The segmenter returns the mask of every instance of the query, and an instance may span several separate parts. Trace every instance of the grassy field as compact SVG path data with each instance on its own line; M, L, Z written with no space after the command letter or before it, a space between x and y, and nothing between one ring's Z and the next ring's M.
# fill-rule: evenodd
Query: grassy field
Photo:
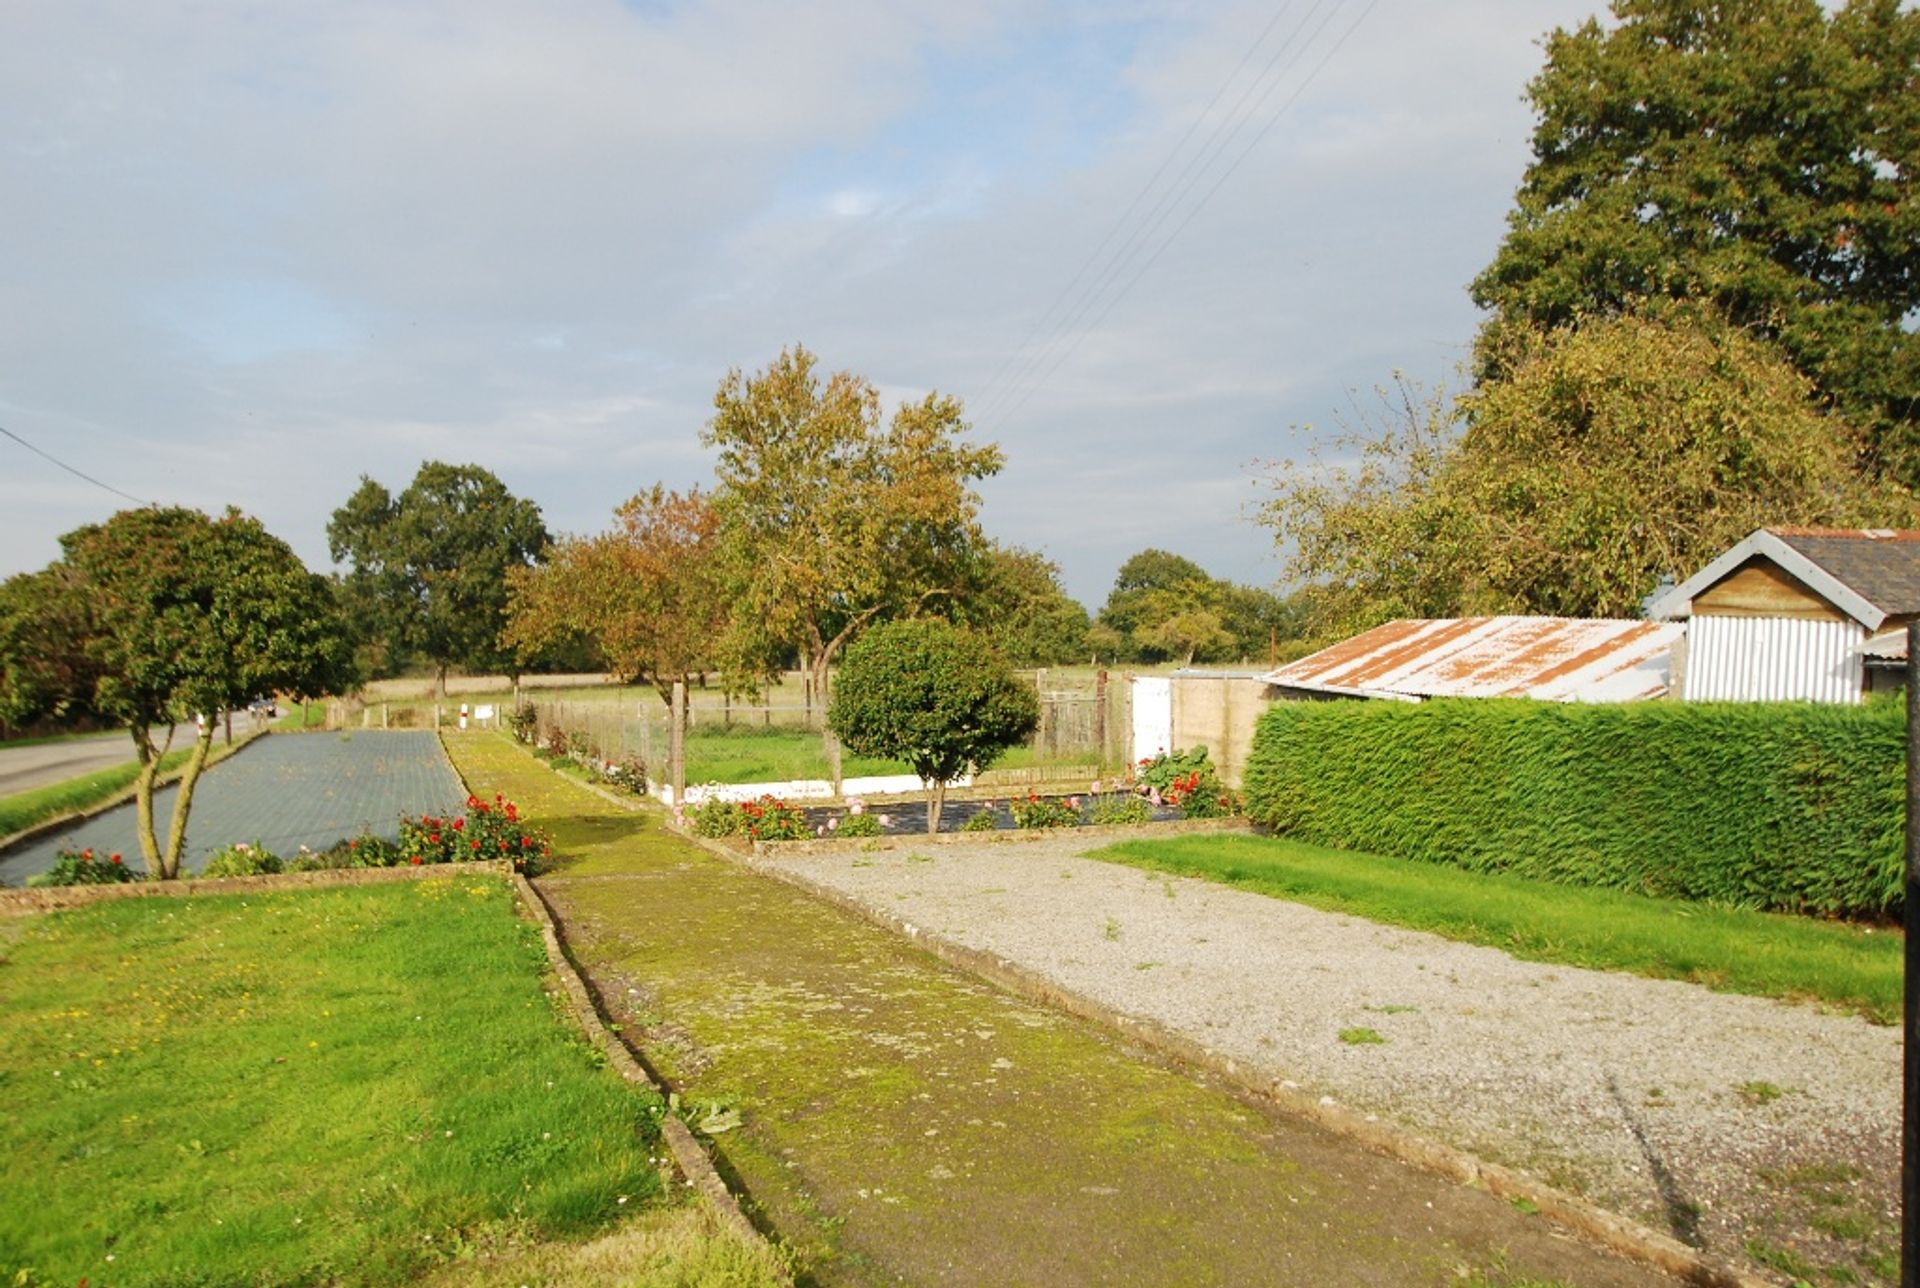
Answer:
M1897 931L1563 885L1328 849L1280 838L1227 835L1128 841L1097 851L1094 857L1154 870L1210 879L1285 899L1502 949L1520 958L1688 980L1726 991L1821 1002L1857 1012L1879 1023L1898 1023L1901 1009L1904 942Z
M131 761L0 799L0 836L9 836L46 820L56 818L103 803L131 787L138 775L138 762ZM167 753L160 761L162 774L185 764L191 750L184 749ZM217 758L220 749L216 748L210 763Z
M366 887L108 903L0 926L0 1085L9 1100L0 1140L7 1161L8 1201L0 1207L0 1283L399 1283L442 1272L447 1282L526 1282L771 1283L752 1253L711 1231L699 1210L664 1203L652 1161L661 1104L621 1082L560 1015L542 988L546 962L535 929L515 916L511 887L496 877L465 877ZM656 1272L632 1280L601 1272L609 1244L626 1249L621 1271L656 1262Z

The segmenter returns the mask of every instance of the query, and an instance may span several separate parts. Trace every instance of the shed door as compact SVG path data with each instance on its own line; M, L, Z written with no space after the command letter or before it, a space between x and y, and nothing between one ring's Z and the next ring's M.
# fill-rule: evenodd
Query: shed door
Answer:
M1131 679L1132 726L1131 731L1130 759L1134 762L1171 750L1173 721L1171 678L1161 676L1136 676Z

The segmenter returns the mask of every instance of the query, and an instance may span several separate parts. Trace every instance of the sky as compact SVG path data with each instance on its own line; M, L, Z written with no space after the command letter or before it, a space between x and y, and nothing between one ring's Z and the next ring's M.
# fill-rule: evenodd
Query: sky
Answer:
M1006 468L981 486L985 530L1057 561L1069 592L1097 610L1122 560L1148 546L1184 554L1218 577L1277 588L1284 561L1255 513L1278 462L1339 455L1332 436L1393 375L1453 385L1479 319L1465 287L1492 258L1527 158L1541 36L1599 8L1563 0L1191 0L738 0L336 0L271 4L233 0L9 0L0 19L0 425L95 483L0 437L0 576L57 559L59 535L139 501L252 512L317 570L330 569L325 524L365 474L399 492L425 459L481 464L538 505L555 532L597 532L642 488L710 484L712 459L699 437L727 371L757 372L795 342L876 384L890 405L937 388L964 400L974 440L1000 444Z

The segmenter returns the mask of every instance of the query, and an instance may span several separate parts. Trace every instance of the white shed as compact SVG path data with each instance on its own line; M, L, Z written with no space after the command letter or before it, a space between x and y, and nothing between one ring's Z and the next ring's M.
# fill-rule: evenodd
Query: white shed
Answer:
M1649 608L1652 618L1686 621L1686 639L1679 670L1680 695L1687 700L1808 700L1838 703L1859 702L1864 693L1898 684L1898 673L1883 657L1869 656L1867 637L1900 625L1920 613L1920 531L1770 528L1757 530L1682 583L1661 595Z

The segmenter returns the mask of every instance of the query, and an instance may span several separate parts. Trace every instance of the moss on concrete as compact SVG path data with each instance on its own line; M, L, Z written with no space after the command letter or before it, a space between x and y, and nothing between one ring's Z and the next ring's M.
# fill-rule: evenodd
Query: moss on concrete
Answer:
M742 1123L714 1138L723 1171L748 1194L749 1210L799 1258L805 1283L844 1284L911 1282L1088 1284L1445 1283L1461 1271L1497 1263L1592 1285L1662 1283L1658 1277L1572 1245L1506 1204L1374 1157L1147 1058L1088 1025L1030 1005L945 966L910 944L779 884L724 863L666 831L655 817L631 815L546 771L503 740L449 739L450 754L475 788L504 791L555 833L570 865L541 884L564 923L573 955L696 1121L736 1108Z

